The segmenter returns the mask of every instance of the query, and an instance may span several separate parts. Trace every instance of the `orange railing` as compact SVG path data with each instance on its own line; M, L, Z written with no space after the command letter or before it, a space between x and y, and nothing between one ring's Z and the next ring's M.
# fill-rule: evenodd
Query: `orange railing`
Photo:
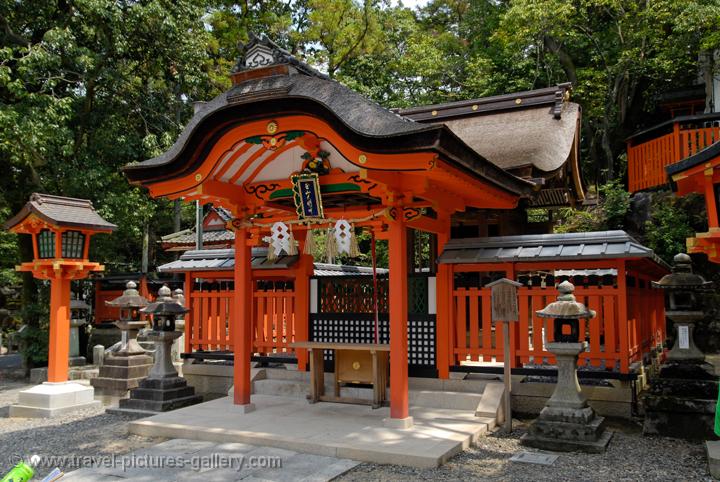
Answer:
M191 311L186 314L185 321L186 347L188 343L193 350L231 350L233 345L231 333L231 326L229 322L233 303L233 291L227 290L219 290L217 291L191 291L188 305Z
M186 316L185 326L186 342L186 351L195 350L205 350L232 351L233 345L231 317L234 291L228 290L196 291L190 293L190 311ZM295 332L293 307L295 294L292 289L259 289L254 292L252 327L253 326L254 352L264 354L291 351L288 344L294 341Z
M663 307L663 298L660 290L651 290L647 283L640 287L629 288L625 293L615 286L577 287L575 293L578 300L597 312L597 316L588 321L580 320L579 332L588 343L588 350L580 354L579 365L602 366L608 369L628 373L630 365L664 340ZM491 294L488 288L458 288L453 291L455 331L454 350L455 364L474 362L503 362L503 332L491 320ZM553 341L553 320L539 318L535 313L557 298L557 290L553 285L547 288L527 287L519 288L519 321L511 324L510 339L511 367L519 367L529 363L538 365L555 363L555 358L546 348L546 343Z
M703 116L697 116L703 122L684 123L680 121L673 123L673 131L653 138L652 131L628 141L627 155L628 159L628 186L630 193L666 184L668 180L665 167L693 155L711 144L720 141L720 127L717 120ZM698 124L706 126L700 128ZM663 132L659 128L656 132Z
M294 351L288 345L295 340L294 306L295 294L293 290L285 289L270 289L268 290L259 290L254 293L254 343L255 351L264 354Z

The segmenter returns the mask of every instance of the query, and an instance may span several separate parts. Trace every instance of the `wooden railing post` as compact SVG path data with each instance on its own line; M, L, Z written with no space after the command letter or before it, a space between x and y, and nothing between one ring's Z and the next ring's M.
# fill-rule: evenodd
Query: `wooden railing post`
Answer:
M194 299L193 294L193 280L191 272L186 272L185 275L184 291L186 303L186 307L189 311L185 315L184 320L184 353L191 353L192 351L191 339L192 335L192 325L194 321L194 317L192 316Z

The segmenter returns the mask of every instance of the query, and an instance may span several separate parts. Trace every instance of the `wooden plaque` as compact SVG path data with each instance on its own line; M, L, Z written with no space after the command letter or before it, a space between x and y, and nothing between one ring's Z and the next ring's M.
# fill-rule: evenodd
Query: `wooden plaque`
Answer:
M519 320L519 315L517 289L523 284L505 278L486 284L486 288L491 288L492 310L492 321L501 321L514 322Z

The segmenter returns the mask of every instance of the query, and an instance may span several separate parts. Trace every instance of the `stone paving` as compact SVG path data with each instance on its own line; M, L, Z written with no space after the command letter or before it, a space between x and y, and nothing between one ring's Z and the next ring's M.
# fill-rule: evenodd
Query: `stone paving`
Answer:
M97 458L91 462L97 467L87 467L68 473L62 478L63 482L98 482L112 480L155 481L200 481L204 482L223 481L327 481L335 478L358 465L355 461L315 455L303 454L288 450L256 446L239 443L218 443L181 439L173 439L154 446L116 457Z

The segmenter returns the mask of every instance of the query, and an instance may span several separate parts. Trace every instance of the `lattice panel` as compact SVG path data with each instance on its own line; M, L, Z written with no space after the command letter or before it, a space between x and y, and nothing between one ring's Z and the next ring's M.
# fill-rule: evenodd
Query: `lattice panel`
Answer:
M311 315L310 330L310 337L312 341L350 343L374 343L374 315L358 313L353 314L345 313L339 314L322 313ZM435 367L435 350L436 322L435 315L425 315L423 316L411 316L408 322L408 362L410 366ZM379 322L379 343L389 343L389 322L386 314L381 314ZM331 351L326 351L324 360L329 361L333 359Z
M408 282L408 311L412 314L428 314L428 278L424 276L421 277L409 277Z
M371 277L351 277L345 278L334 277L326 279L318 278L319 313L374 313L373 290L373 282ZM378 312L388 312L388 281L385 277L378 280Z

